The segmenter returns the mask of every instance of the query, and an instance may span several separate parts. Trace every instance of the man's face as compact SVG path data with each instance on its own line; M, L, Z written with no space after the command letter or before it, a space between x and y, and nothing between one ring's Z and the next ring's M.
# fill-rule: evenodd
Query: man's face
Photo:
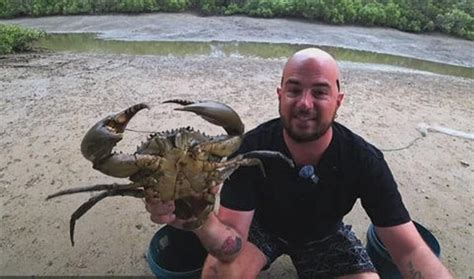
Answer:
M298 142L305 142L317 140L329 129L335 117L335 115L343 99L343 94L339 92L337 83L338 75L337 69L335 63L329 63L326 61L319 61L313 58L306 59L296 59L287 63L284 72L281 87L277 88L279 100L279 111L286 133L294 140Z

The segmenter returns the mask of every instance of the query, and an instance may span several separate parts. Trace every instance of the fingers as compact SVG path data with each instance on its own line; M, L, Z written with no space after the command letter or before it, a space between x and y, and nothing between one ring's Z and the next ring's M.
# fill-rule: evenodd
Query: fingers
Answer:
M208 193L214 195L218 194L219 191L222 185L222 183L218 184L213 183L213 184L214 185L207 189L207 192L193 192L189 193L192 194L190 195L196 198L202 198L203 196L204 195Z
M173 222L176 220L176 216L173 214L161 215L151 214L150 217L151 221L158 224L168 224Z
M145 198L145 202L146 202L145 206L146 210L150 213L150 219L154 222L160 224L167 224L174 221L176 217L173 213L175 210L175 206L174 201L163 202L152 193L154 192L146 191Z
M183 224L186 224L198 220L195 216L185 220L177 218L174 212L176 210L175 201L170 201L164 202L158 197L156 192L151 188L147 188L149 189L145 189L145 206L146 210L150 213L150 218L152 222L159 224L168 224L174 227L179 228L183 228ZM216 195L219 191L222 185L222 183L215 185L207 189L207 192L197 193L190 193L197 199L188 198L188 202L191 202L191 206L199 211L203 210L208 204L206 201L206 197L210 195Z
M174 213L175 207L174 201L165 202L155 201L151 201L146 203L146 209L150 214L150 218L152 222L159 224L167 224L179 229L183 229L184 224L198 219L195 217L185 220L177 218Z
M174 201L162 202L158 200L153 200L155 201L147 201L145 207L148 212L153 215L168 215L173 213L175 209L175 206Z

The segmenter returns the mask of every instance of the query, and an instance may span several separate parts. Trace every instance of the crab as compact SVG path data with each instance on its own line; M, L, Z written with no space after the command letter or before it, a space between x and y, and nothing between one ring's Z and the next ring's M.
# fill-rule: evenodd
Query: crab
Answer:
M107 175L120 178L128 178L132 183L118 184L101 184L84 187L79 187L63 190L48 196L47 200L55 197L77 193L102 191L81 205L72 215L70 221L70 242L74 247L74 233L76 221L103 198L114 196L130 196L141 198L152 195L164 202L174 201L176 208L174 213L178 218L187 220L183 225L183 229L192 230L201 226L213 210L215 202L215 193L210 189L226 180L235 170L242 166L257 166L265 174L261 157L272 157L286 161L292 167L294 162L280 152L264 150L259 150L237 155L231 158L228 157L238 150L243 138L244 125L236 112L225 104L214 101L196 102L174 99L163 102L181 105L174 110L193 112L213 124L223 127L228 135L210 136L188 127L150 134L146 141L137 147L137 151L133 154L117 153L112 150L121 139L129 122L139 111L150 108L146 103L136 104L116 114L108 116L97 123L86 133L81 144L81 151L84 157L93 163L93 168Z

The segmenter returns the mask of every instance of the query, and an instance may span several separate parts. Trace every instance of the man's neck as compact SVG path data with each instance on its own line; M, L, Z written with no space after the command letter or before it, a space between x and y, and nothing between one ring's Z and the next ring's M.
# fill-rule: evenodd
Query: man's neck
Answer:
M330 127L323 136L318 139L314 141L300 143L295 141L289 136L285 130L283 132L284 139L287 146L296 164L300 166L309 164L313 165L317 165L326 149L327 149L331 141L333 134L332 126Z

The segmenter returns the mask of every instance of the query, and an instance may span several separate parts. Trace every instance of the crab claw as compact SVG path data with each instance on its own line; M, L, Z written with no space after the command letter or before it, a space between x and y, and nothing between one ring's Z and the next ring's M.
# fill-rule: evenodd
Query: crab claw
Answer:
M81 152L85 158L94 163L94 167L99 164L104 160L112 156L112 150L117 143L122 139L124 130L132 117L139 111L145 108L149 109L149 106L145 103L140 103L130 107L125 110L114 115L109 116L103 119L96 124L87 132L82 141L81 146Z
M174 110L187 111L193 112L200 116L210 123L223 127L229 135L242 135L244 132L244 125L238 115L233 109L226 105L222 103L214 101L192 102L191 101L179 100L174 99L165 101L162 103L174 103L179 104L184 106Z

